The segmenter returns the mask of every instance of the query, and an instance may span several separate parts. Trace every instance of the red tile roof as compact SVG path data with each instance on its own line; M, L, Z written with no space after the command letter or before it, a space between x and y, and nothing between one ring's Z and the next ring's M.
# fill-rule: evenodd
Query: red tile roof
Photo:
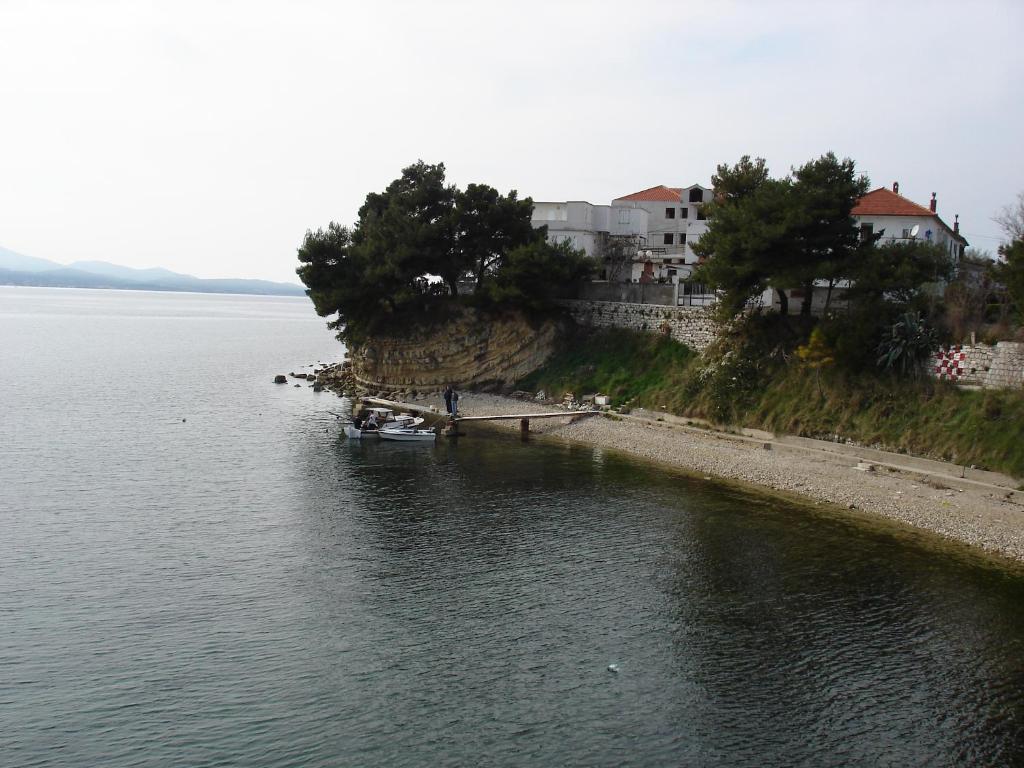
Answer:
M919 205L885 187L881 187L866 194L858 200L852 211L852 215L867 216L922 216L937 217L936 213L925 207Z
M654 187L619 198L615 200L634 201L661 201L678 203L681 202L681 188L670 188L663 185L659 185Z
M922 216L935 218L937 222L950 232L954 238L967 245L966 239L947 225L936 213L907 199L885 187L881 187L866 194L859 200L852 210L852 215L867 216Z

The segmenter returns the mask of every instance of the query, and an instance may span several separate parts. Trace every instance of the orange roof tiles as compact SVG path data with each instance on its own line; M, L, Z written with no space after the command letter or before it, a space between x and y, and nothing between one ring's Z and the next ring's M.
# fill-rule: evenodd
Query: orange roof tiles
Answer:
M859 199L852 211L852 215L867 216L931 216L938 217L936 213L925 207L919 205L885 187L882 187L869 192Z
M659 185L654 187L619 198L616 200L635 201L661 201L678 203L681 202L681 188L670 188L663 185Z

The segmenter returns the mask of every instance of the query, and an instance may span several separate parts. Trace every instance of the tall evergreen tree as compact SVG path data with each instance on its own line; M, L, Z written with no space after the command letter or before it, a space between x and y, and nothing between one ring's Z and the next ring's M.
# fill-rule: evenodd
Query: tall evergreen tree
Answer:
M793 213L790 209L792 183L788 179L776 180L769 178L764 159L751 160L745 155L735 166L719 165L712 179L715 191L714 201L704 206L709 222L708 230L693 247L702 263L695 278L722 291L721 311L730 316L741 310L748 302L770 286L776 269L789 253Z
M455 262L473 272L476 290L481 292L486 278L501 267L507 255L514 249L532 242L540 235L531 225L533 202L529 197L520 201L514 189L505 197L492 187L482 184L469 184L465 190L456 192L453 216Z
M706 207L709 221L708 230L693 248L705 262L698 272L699 278L724 292L723 312L733 314L769 286L779 294L782 314L788 314L787 289L802 288L805 293L800 313L809 315L815 280L824 279L832 285L849 275L863 246L851 212L858 198L866 192L868 181L855 175L853 160L839 160L831 152L794 170L789 178L771 179L762 159L752 161L745 155L735 166L720 165L714 178L715 201Z
M851 213L859 198L867 192L869 183L865 176L856 174L854 161L848 158L841 161L831 152L793 171L793 199L791 206L798 222L793 232L792 252L781 277L792 286L800 286L803 290L801 314L808 317L811 313L815 280L827 280L831 289L840 280L849 277L869 243L862 243L856 222Z

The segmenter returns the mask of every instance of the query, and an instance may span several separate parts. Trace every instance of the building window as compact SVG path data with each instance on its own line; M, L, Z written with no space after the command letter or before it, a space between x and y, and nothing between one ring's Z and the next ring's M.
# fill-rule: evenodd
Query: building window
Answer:
M702 209L698 208L697 210L696 217L697 220L706 220L706 216Z
M688 209L684 207L680 209L680 218L685 219L689 218L688 217Z
M870 240L873 236L873 225L870 223L863 223L860 227L860 240L863 242Z
M683 246L686 242L686 233L684 232L685 233L680 233L680 237L679 242Z
M665 213L665 219L675 219L675 208L666 208Z
M689 203L699 203L703 202L703 191L699 188L695 188L690 190L689 195Z
M629 209L623 208L619 208L619 215L618 219L620 224L630 224L630 213Z
M665 233L664 236L664 244L669 245L673 244L673 233Z

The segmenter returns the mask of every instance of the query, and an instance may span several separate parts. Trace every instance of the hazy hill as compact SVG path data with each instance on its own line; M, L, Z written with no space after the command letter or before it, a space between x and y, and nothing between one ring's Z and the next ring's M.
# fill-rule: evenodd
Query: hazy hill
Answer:
M178 278L199 279L188 275L161 268L154 268L142 269L126 267L102 261L77 261L69 264L67 268L128 280L158 280L168 278Z
M159 268L137 269L99 261L80 261L67 265L22 254L0 247L0 285L51 287L100 288L127 290L140 290L299 296L304 295L304 289L296 284L250 279L204 279Z
M28 272L55 269L62 267L59 263L22 254L0 247L0 268L10 270L24 271Z

